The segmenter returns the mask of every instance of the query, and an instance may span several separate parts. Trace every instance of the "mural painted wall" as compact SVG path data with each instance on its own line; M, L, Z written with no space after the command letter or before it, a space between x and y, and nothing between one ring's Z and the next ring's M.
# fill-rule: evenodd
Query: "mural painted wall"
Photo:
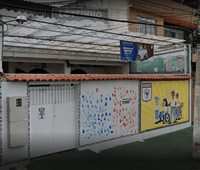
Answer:
M117 80L118 81L106 81L82 82L81 87L81 104L80 117L80 146L90 145L95 143L100 142L107 140L111 140L119 137L132 135L138 133L138 81L122 80L121 81Z
M146 81L141 83L141 131L152 129L172 124L176 124L187 121L189 120L188 101L189 94L188 93L188 88L189 88L187 80L181 80L179 81Z
M151 72L184 72L185 68L185 64L184 51L178 51L180 52L176 52L164 54L154 56L144 61L132 61L130 66L131 68L131 73ZM187 58L186 56L186 64L188 60L187 61L188 56ZM187 64L186 66L186 71L187 69Z

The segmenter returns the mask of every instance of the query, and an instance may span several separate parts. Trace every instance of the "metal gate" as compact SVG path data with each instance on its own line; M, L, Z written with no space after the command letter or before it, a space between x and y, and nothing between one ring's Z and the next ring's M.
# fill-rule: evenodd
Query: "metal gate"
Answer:
M74 90L74 86L67 84L63 85L58 85L36 86L31 86L30 89L30 154L31 158L45 155L57 152L71 149L75 148L75 113Z
M53 86L34 86L30 87L30 104L33 105L51 104L55 104L68 103L74 102L74 86L68 85L55 85Z

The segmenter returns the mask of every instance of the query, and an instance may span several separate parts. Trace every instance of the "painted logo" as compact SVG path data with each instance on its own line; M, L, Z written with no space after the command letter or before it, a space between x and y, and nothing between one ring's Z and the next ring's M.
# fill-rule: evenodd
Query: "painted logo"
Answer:
M130 102L130 98L126 98L122 99L122 104L129 104Z
M142 83L142 98L143 102L147 102L151 101L152 97L152 83Z
M39 112L38 119L45 119L45 108L42 107L38 109L38 114Z

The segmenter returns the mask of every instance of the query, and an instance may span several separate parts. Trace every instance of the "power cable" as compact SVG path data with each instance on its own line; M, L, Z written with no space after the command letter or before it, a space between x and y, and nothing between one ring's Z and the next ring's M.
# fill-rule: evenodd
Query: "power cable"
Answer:
M78 27L64 24L52 23L44 21L39 21L39 22L47 24L51 24L61 26L73 28L78 29L84 29L84 30L97 32L109 34L113 34L119 36L128 36L132 37L141 38L140 36L134 36L118 33L108 32L106 31L98 30L86 28ZM133 23L138 23L147 25L151 25L162 26L164 25L151 24L139 22L135 22ZM28 20L38 22L37 20L30 19ZM142 37L142 38L146 39L150 39L148 38ZM191 32L193 31L188 30ZM170 25L169 27L171 27ZM162 41L164 41L163 39ZM167 42L169 42L168 40Z
M193 14L189 15L189 14L184 14L182 15L182 14L174 16L173 15L168 15L167 17L177 17L177 19L182 19L183 20L183 17L179 17L185 15L185 16L191 16ZM163 17L163 16L161 16L163 13L160 13L160 11L155 11L155 10L149 9L149 11L152 11L152 12L158 13L158 14L151 14L155 16L160 16L160 17ZM133 5L137 7L137 6L141 8L144 8L143 6L139 6L139 5ZM145 8L146 10L147 8ZM133 9L131 9L133 11ZM191 20L190 23L191 23ZM159 13L160 13L160 14ZM160 15L161 14L161 15ZM177 17L178 16L178 17ZM151 18L150 18L151 19ZM191 25L191 24L190 25Z
M116 40L120 40L121 38L125 39L130 38L140 38L150 40L149 44L151 41L155 41L155 39L151 38L144 37L138 36L133 36L120 33L116 33L99 30L89 29L67 25L60 24L56 23L51 23L43 21L32 20L32 21L40 23L40 22L42 23L49 24L49 27L48 24L44 30L44 28L32 27L26 25L20 26L23 27L31 29L34 29L46 31L58 32L65 35L58 35L61 36L66 36L66 34L70 32L69 36L70 35L74 34L75 35L79 35L88 37L88 36L97 38L101 39ZM65 32L61 32L57 30L56 31L54 26L53 28L50 27L50 25L56 26L55 25L72 28L81 30L82 29L87 30L90 32L78 33L74 32L70 30L69 30ZM48 37L53 37L51 36L39 36L43 39L52 41L56 40L60 41L57 39L51 39L53 38L48 39ZM20 37L29 38L37 38L39 37L28 35L25 37L26 36L22 36ZM156 40L158 41L170 43L172 43L171 41L163 40ZM92 32L97 32L104 33L106 34L102 35L95 34ZM5 34L5 36L10 36L17 37L14 35ZM72 42L72 40L69 40L65 42ZM14 24L7 24L10 25L14 26ZM116 35L111 37L110 35ZM62 27L61 30L64 30ZM50 28L52 29L48 29L46 28ZM59 36L54 36L57 37ZM42 24L41 26L43 26Z
M154 9L149 8L136 4L133 3L133 6L145 9L146 10L148 10L159 14L154 14L152 15L160 16L160 14L163 15L168 15L170 17L177 17L178 15L178 18L184 18L180 16L190 16L191 14L190 13L186 14L177 13L179 14L175 13L173 14L175 15L170 15L174 13L166 13L158 11L157 11Z
M133 8L134 6L137 7L145 9L143 10L148 10L154 12L154 11L159 14L159 13L165 15L170 15L170 14L174 15L172 14L177 15L178 13L178 16L183 15L191 15L191 13L185 13L187 12L182 13L178 12L180 13L176 12L177 13L167 12L159 11L154 8L152 8L144 6L141 5L136 3L132 3Z
M63 4L69 3L73 2L72 3L77 1L75 0L71 0L73 1L69 0L64 0L66 1L61 1L47 2L43 2L43 4L49 4L47 5L58 4L62 4L65 3Z
M18 44L27 45L27 44L32 46L30 47L37 46L43 46L50 47L54 47L54 49L58 48L59 51L59 48L64 49L69 48L73 48L77 49L77 47L75 46L68 46L70 45L66 46L68 45L55 44L51 43L52 44L44 44L44 41L43 43L39 43L33 44L32 42L28 43L29 42L14 41L5 40L4 42L7 43ZM105 49L101 48L97 49L94 47L78 47L78 49L87 50L94 50L107 51L111 51L116 52L116 50L120 50L116 48L118 47L115 47L115 49L107 49L109 48ZM91 46L93 46L92 44Z
M170 6L164 5L157 3L146 0L140 0L142 1L150 3L156 5L169 8L174 9L180 10L183 11L190 12L191 14L191 11L189 11L179 8L172 7ZM140 3L141 3L141 2L140 1Z
M76 10L74 11L79 10L88 10L83 8L84 7L78 7L71 9L73 8L66 7L63 7L59 8L53 8L53 10L57 11L61 10L59 11L68 10ZM99 7L97 6L93 6L92 9L95 10L106 10L104 9L99 9ZM116 8L110 10L114 11L122 11L122 9ZM176 13L178 12L174 13L169 12L165 13L164 11L164 14L178 14ZM130 10L124 10L123 8L123 13L124 11L128 12ZM191 12L188 12L189 15ZM91 10L90 8L89 10Z
M0 2L0 4L12 7L23 8L21 9L31 10L43 12L49 12L51 13L62 14L76 16L82 17L93 18L103 20L118 22L128 23L137 24L135 23L140 24L152 25L156 26L167 27L172 28L183 29L189 32L193 32L189 30L188 29L177 26L169 26L163 25L153 24L143 23L130 21L124 20L120 20L107 18L101 17L91 16L76 14L72 13L74 14L64 12L60 12L48 10L35 9L28 7L21 6L9 4L7 4Z

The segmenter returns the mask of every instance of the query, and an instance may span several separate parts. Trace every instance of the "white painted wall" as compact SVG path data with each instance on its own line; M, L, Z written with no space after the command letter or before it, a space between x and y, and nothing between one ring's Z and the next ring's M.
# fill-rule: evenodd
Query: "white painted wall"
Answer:
M140 111L138 107L140 97L138 86L139 81L133 80L111 80L109 81L82 81L81 84L80 107L80 115L79 115L79 101L78 86L75 87L75 102L62 104L46 104L34 105L30 107L31 133L31 158L74 148L81 150L88 149L98 152L112 147L150 138L172 132L192 126L190 121L185 123L146 132L139 134L139 124L138 119L140 115ZM4 149L2 153L4 162L9 162L28 158L28 147L27 145L14 148L8 148L7 111L7 102L6 104L7 97L16 96L27 96L27 89L26 82L2 82L2 118L3 140L2 144ZM38 120L38 110L41 106L45 108L46 115L44 120ZM119 102L126 98L131 98L130 104L123 104ZM79 120L77 119L80 117L80 130L78 124ZM133 109L129 113L129 109ZM123 116L127 116L124 120ZM120 118L123 121L120 123ZM127 122L132 120L132 122ZM126 126L124 124L125 121Z
M7 125L8 127L7 116L7 97L22 96L27 96L27 86L26 82L2 82L2 132L3 130L2 137L3 137L2 142L3 150L2 148L3 161L4 163L9 162L16 161L28 158L28 145L21 146L17 147L11 148L8 147L8 130Z
M81 106L80 111L81 109L80 120L80 141L79 150L89 149L97 153L98 153L102 150L133 142L139 141L154 137L173 132L186 128L191 127L191 121L180 124L175 125L153 130L146 132L141 133L136 130L136 135L130 135L124 131L123 133L123 137L120 136L120 128L114 128L117 132L116 135L109 134L108 138L106 133L100 135L96 133L96 136L94 136L95 131L93 124L96 120L93 119L97 117L100 107L104 107L103 110L107 107L102 106L105 102L105 100L101 103L97 104L97 103L93 104L94 99L96 102L97 98L100 102L100 98L99 94L103 94L103 98L109 94L113 93L110 87L114 87L114 82L116 82L116 86L120 86L128 88L132 88L135 90L137 90L139 106L140 106L140 95L138 92L137 81L131 80L118 80L114 81L99 81L85 82L81 82ZM111 109L111 115L116 117L116 112L112 112L115 111ZM109 109L115 106L108 102ZM140 118L140 111L138 108L137 115ZM92 99L92 104L90 104L88 109L88 104ZM96 111L91 106L94 105L93 107L97 107ZM114 123L112 120L113 117L111 117L111 122L110 124ZM96 92L96 88L98 88L100 92ZM110 123L105 122L105 125L107 125ZM190 109L188 112L190 118ZM87 135L84 134L89 130ZM100 125L100 130L102 127ZM113 98L110 100L113 101ZM105 114L105 110L103 113Z
M64 68L64 74L70 74L71 71L71 67L68 66L66 62L65 61Z
M99 147L98 142L104 142L110 140L118 139L123 136L123 137L127 137L138 133L139 128L138 117L138 81L134 80L113 80L109 81L99 81L81 82L81 104L80 109L81 113L80 118L80 148L93 148L94 151L93 144L97 150L103 150L105 147ZM130 101L128 104L124 104L121 100L126 99ZM126 138L123 139L126 141Z

